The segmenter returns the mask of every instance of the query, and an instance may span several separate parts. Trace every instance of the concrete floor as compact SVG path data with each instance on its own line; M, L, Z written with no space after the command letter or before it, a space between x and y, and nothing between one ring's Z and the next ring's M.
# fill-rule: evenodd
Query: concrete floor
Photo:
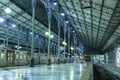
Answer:
M9 70L9 68L6 70L3 69L3 71L1 68L0 73L0 80L80 80L81 77L83 73L86 69L87 64L86 66L86 64L72 63L70 64L66 64L52 65L48 66L46 65L31 67L20 67L22 68L18 67L20 68L15 67L12 69L11 67Z

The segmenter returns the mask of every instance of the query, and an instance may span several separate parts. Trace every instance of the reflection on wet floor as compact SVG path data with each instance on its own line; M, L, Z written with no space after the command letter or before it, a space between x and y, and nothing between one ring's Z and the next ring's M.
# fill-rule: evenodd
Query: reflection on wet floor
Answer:
M79 64L76 63L72 64L64 64L56 65L46 66L48 65L44 66L39 66L31 68L32 67L18 69L4 70L0 71L0 80L80 80L80 78L85 70L86 69L86 65L84 64Z
M117 64L115 65L120 68L120 63L119 63Z

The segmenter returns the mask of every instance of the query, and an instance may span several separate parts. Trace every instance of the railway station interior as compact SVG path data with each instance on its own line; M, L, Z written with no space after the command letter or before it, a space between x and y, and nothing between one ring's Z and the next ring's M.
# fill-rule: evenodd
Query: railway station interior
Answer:
M0 80L120 80L120 0L0 0Z

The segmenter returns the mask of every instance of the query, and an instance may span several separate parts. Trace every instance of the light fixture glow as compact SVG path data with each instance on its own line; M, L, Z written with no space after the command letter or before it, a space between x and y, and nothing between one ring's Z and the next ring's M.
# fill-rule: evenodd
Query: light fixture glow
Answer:
M69 23L69 21L66 21L66 23Z
M62 42L62 44L65 44L65 42Z
M50 38L53 38L55 36L51 35L50 34Z
M11 9L10 8L6 8L5 11L7 13L11 13Z
M36 37L39 37L37 34Z
M45 35L49 35L49 33L47 32L45 32Z
M75 33L75 31L72 32Z
M61 16L65 16L65 14L63 13L61 13Z
M14 47L17 48L17 46Z
M29 33L32 34L32 32Z
M21 47L20 45L19 49L23 48Z
M57 4L57 2L52 3L54 4L55 7Z
M0 17L0 23L3 23L4 22L4 18Z
M20 49L23 47L19 46L19 50ZM17 44L15 47L16 48L18 48Z
M14 24L12 24L13 29L15 27L17 26Z
M67 43L64 44L67 45Z
M74 50L74 48L72 47L69 49Z
M67 45L67 43L66 42L62 42L63 45Z

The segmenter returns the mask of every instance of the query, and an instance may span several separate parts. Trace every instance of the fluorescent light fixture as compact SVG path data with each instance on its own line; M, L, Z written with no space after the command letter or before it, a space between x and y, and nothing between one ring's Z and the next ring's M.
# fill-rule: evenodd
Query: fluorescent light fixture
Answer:
M61 16L65 16L65 14L63 13L61 13Z
M17 26L14 24L12 24L13 29L15 27Z
M54 2L53 5L56 6L57 4L57 2Z
M50 38L53 38L55 36L51 35L50 34Z
M4 22L4 18L0 17L0 23L3 23Z
M47 32L45 32L45 35L49 35L49 33Z
M5 11L5 12L9 14L10 12L11 14L11 9L10 8L6 8Z

